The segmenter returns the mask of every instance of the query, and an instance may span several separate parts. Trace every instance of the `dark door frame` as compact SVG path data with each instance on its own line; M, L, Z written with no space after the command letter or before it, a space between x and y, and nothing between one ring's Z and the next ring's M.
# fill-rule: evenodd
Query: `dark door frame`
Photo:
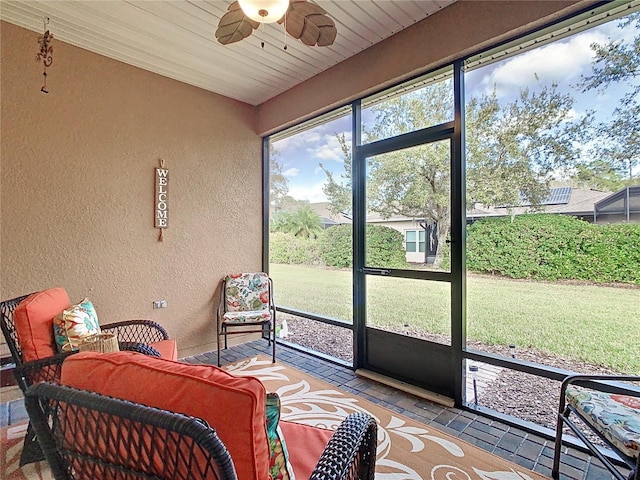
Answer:
M454 121L366 144L361 145L361 101L355 101L352 105L352 148L353 256L353 282L354 368L371 368L367 343L366 310L366 275L379 275L449 282L451 286L451 347L448 353L443 352L442 346L434 344L430 347L452 376L451 387L438 392L453 397L456 404L461 406L464 401L463 376L463 351L466 346L466 284L465 257L466 243L464 152L463 144L464 136L464 73L462 60L453 64L454 94ZM451 272L442 272L370 269L365 266L366 197L365 189L367 157L441 140L449 140L451 149ZM411 382L411 378L402 376L404 381ZM418 344L411 340L414 349Z

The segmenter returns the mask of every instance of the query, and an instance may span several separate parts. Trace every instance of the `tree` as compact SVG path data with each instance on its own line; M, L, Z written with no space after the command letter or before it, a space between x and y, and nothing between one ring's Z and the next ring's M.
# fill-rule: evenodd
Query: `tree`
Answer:
M270 208L273 214L282 210L283 202L288 192L288 180L282 172L282 165L277 161L278 153L273 147L270 149L269 160L269 181L270 189L269 196Z
M469 204L479 202L486 206L519 205L525 200L537 206L549 193L550 172L572 166L578 154L573 144L579 129L579 124L568 120L573 103L571 96L560 94L554 84L534 92L527 88L521 90L518 99L507 105L501 105L495 93L471 99L467 107L466 119L467 165L467 191ZM438 247L434 264L439 266L444 252L442 246L450 231L450 150L448 140L381 155L368 159L367 209L384 217L403 216L418 220L426 230L428 224L437 225ZM369 141L443 123L453 118L453 90L450 81L438 83L414 92L393 98L375 107L375 123L365 138ZM351 193L351 155L343 136L341 143L345 157L345 173L340 181L328 171L324 191L333 206L340 210Z
M292 213L305 206L309 204L309 200L299 200L287 194L280 198L278 204L279 208L279 212L285 212Z
M293 213L285 212L281 212L274 216L274 220L272 223L272 231L277 231L291 234L298 237L313 239L317 239L323 230L320 216L308 206L303 206Z
M570 94L560 94L556 84L541 87L537 93L527 87L520 90L519 98L507 105L501 106L495 93L471 99L466 108L467 194L468 208L477 203L487 206L517 206L526 202L536 209L549 194L549 185L553 174L570 169L579 157L579 152L574 143L584 130L591 117L569 120L574 101Z
M625 183L621 174L610 163L603 160L593 160L587 163L581 163L576 166L576 171L572 177L575 185L582 188L590 188L603 191L616 191L624 187Z
M329 210L335 215L352 210L351 200L352 188L352 160L351 149L347 143L345 133L336 135L344 158L343 164L344 170L339 176L339 180L335 178L333 173L325 168L321 162L319 167L323 170L327 177L327 181L321 189L330 201Z
M634 168L640 164L640 105L638 98L640 91L640 82L632 81L640 76L640 34L637 34L632 42L616 41L611 40L605 44L592 43L591 48L595 53L592 63L592 74L583 77L578 86L585 92L596 89L602 92L612 84L624 83L633 87L621 99L610 120L599 123L596 129L598 143L592 152L595 157L605 160L617 171L622 171L632 180ZM640 11L621 19L618 25L621 29L634 26L636 33L640 27Z
M437 225L439 238L446 238L450 227L448 146L440 142L398 152L394 152L368 159L367 211L380 214L384 218L400 215L432 223ZM373 108L376 116L374 126L365 133L367 142L400 134L447 121L452 117L453 103L451 82L441 82L429 86L419 91L393 98ZM351 176L352 162L351 151L343 135L337 135L344 157L344 171L337 180L332 173L323 168L327 176L323 191L330 201L330 210L335 213L343 211L351 205Z

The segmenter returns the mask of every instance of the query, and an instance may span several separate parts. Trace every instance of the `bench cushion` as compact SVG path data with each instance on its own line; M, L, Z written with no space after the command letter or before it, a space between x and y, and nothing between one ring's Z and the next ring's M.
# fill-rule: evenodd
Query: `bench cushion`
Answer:
M606 438L623 453L631 457L638 457L640 450L640 398L636 397L582 389L570 386L566 390L566 397L567 403L573 406L581 417Z
M167 340L163 340L156 342L151 342L149 345L156 349L160 354L162 358L175 361L178 360L178 356L177 343L175 339L169 339Z
M231 323L236 324L249 323L266 322L271 320L271 313L267 310L259 310L255 311L229 312L224 313L222 318L224 323Z
M269 476L269 444L267 439L265 406L266 394L263 384L255 377L236 377L219 368L208 365L191 365L139 354L134 352L121 352L105 354L90 352L82 352L67 358L63 364L61 380L62 384L103 394L166 410L201 418L214 428L232 456L239 480L267 480Z
M292 471L296 479L300 480L309 478L330 438L334 431L282 420L280 420L280 426L287 444Z

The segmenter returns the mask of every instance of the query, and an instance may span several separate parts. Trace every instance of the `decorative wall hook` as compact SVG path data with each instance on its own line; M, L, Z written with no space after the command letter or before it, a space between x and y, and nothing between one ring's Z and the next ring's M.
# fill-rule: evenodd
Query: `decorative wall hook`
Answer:
M46 85L47 75L47 67L51 66L53 59L52 57L53 49L50 44L53 38L46 26L49 24L49 19L48 17L44 19L44 33L38 37L38 41L40 49L36 56L36 62L42 62L43 66L43 84L40 91L44 93L49 93Z

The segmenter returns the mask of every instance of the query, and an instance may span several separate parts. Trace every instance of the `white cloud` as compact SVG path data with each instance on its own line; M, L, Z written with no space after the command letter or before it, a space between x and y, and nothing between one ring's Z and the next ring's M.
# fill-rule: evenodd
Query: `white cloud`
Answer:
M340 145L337 138L336 134L325 134L323 137L323 142L313 147L307 148L307 152L315 158L322 161L329 161L344 162L344 156ZM349 143L351 138L351 132L345 132L346 141Z
M283 175L287 177L293 177L297 176L300 171L300 169L296 168L289 168L283 172Z
M586 74L590 73L593 54L590 45L595 42L602 43L607 42L607 37L602 31L592 30L574 36L567 39L543 46L516 56L498 64L489 75L485 76L482 81L485 93L492 93L495 84L498 96L516 95L519 89L535 82L534 76L537 75L541 84L548 84L555 82L561 85L575 84L579 79L581 74Z
M564 121L569 122L573 121L574 120L582 118L585 114L585 112L583 111L579 111L575 108L571 108L566 114L564 120Z
M307 200L312 203L320 202L324 202L329 201L325 195L322 191L322 187L324 186L324 181L313 184L301 185L294 185L290 186L289 191L289 195L298 200Z
M285 138L274 143L274 147L278 153L285 154L311 144L315 144L322 139L323 135L316 128L311 130L305 131Z

